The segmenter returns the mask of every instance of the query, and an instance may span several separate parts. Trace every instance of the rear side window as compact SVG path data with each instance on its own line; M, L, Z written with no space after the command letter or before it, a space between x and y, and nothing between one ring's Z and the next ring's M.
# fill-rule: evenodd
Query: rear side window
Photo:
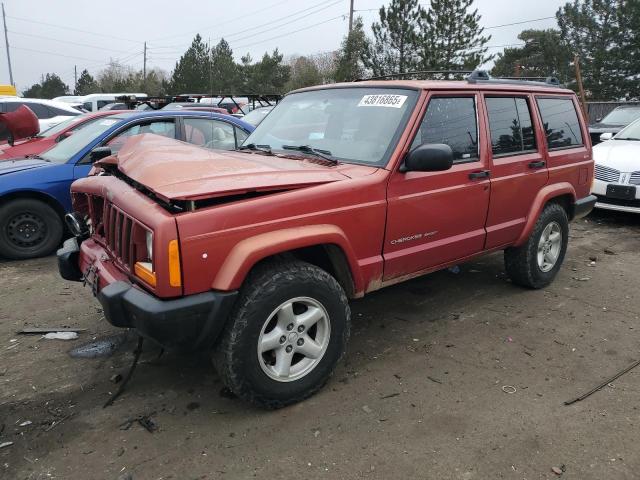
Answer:
M532 151L536 149L535 139L529 107L526 99L514 97L487 97L486 102L489 118L491 137L493 156L515 154Z
M583 145L581 129L576 110L573 102L571 98L538 98L537 101L541 116L549 149L556 149Z
M472 161L478 158L477 123L475 100L473 97L437 97L431 99L417 135L412 145L412 149L422 144L437 143L442 143L450 146L454 155L454 163L459 163Z

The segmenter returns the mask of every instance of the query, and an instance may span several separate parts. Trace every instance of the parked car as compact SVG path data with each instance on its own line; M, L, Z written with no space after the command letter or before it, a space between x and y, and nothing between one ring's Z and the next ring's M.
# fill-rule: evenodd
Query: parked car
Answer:
M0 142L0 146L6 145L5 148L9 148L22 139L28 137L30 137L39 132L39 122L33 111L23 105L12 112L4 113L0 113Z
M76 238L69 239L57 254L62 277L87 282L103 306L106 319L115 326L131 328L163 345L209 349L223 381L239 397L270 409L299 401L319 391L344 353L350 330L349 298L357 298L386 286L463 262L483 253L504 250L506 271L513 283L536 289L549 285L561 267L569 239L569 221L588 214L596 200L589 192L594 166L587 128L574 92L538 82L482 81L475 75L467 82L409 81L372 81L302 89L287 95L235 152L207 152L163 139L147 140L147 147L121 153L118 162L100 163L101 174L76 181L72 187Z
M99 111L116 110L130 110L130 109L126 103L116 102L112 103L109 103L99 108Z
M608 133L602 135L604 141L594 147L593 152L595 164L595 176L592 191L598 198L596 208L636 213L640 213L640 118L614 135Z
M257 127L271 111L275 107L271 106L264 107L258 107L254 109L242 117L242 120L253 125Z
M164 110L181 110L185 109L195 111L206 111L218 113L223 114L228 114L227 109L211 106L203 106L198 103L190 102L171 102L161 109Z
M208 148L235 149L254 128L250 125L227 115L222 115L206 112L154 112L125 112L103 117L80 129L68 138L36 156L0 162L0 256L15 259L31 258L48 254L58 246L64 233L63 220L64 214L72 209L69 188L73 180L86 176L91 168L94 160L102 155L117 153L127 139L134 135L151 133L180 140Z
M71 117L55 126L44 131L27 137L15 142L13 146L6 144L0 144L0 160L15 159L37 155L68 137L79 129L84 127L101 118L118 113L117 111L113 111L103 112L98 112Z
M89 94L84 96L79 99L82 103L85 109L90 112L94 112L99 110L106 105L116 102L118 98L124 96L135 97L139 99L143 99L147 98L147 94L141 93L97 93L95 94Z
M2 97L0 100L0 112L5 113L12 112L22 105L29 107L35 114L39 121L40 131L44 131L49 128L56 125L69 118L74 117L83 113L66 103L49 100L15 97Z
M601 142L601 135L605 133L615 134L634 121L640 118L640 105L626 105L618 106L603 118L597 119L595 123L589 126L589 132L593 146Z

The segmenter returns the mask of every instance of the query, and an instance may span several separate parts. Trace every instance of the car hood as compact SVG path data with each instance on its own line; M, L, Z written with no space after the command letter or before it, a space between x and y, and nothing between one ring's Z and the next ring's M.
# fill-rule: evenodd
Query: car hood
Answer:
M596 164L616 169L621 172L629 172L640 171L640 141L620 140L609 140L593 147L593 151L594 159Z
M21 171L48 166L52 164L46 161L34 158L23 158L21 159L12 159L0 160L0 175L4 175Z
M375 172L378 168L348 164L336 166L324 160L308 159L299 159L233 151L214 151L152 134L146 134L133 137L125 144L118 154L100 161L98 165L117 164L117 169L131 179L147 188L164 200L196 200L254 192L280 191L345 180Z

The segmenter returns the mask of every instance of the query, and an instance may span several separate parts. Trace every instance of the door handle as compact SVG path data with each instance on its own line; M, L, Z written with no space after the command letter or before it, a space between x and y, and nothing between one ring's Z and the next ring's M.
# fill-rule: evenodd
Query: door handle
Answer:
M469 178L473 180L485 178L487 178L490 176L490 172L487 170L483 170L481 171L469 173Z
M542 168L546 165L546 162L544 161L533 161L528 164L529 168L533 169Z

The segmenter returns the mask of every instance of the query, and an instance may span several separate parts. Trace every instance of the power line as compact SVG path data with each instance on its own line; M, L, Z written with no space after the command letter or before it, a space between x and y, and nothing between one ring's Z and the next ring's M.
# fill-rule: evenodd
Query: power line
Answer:
M119 53L129 53L124 50L119 50L108 48L106 48L103 46L94 45L63 40L41 35L27 33L17 32L12 30L8 30L8 32L14 35L19 35L56 41L61 43L65 43L78 46L103 50L111 51Z
M42 25L58 28L66 30L75 31L96 36L115 39L125 41L136 43L142 43L142 41L109 35L83 30L71 27L67 25L61 25L38 21L17 17L7 15L7 17L12 19L24 22Z
M285 36L297 33L329 22L341 18L346 19L344 14L326 20L315 24L313 24L297 30L287 32L283 34L272 37L248 44L237 47L235 48L238 49L245 48L251 46L261 43L284 37Z
M324 1L314 5L290 14L262 24L253 26L236 32L214 38L213 42L224 38L230 39L229 38L234 37L240 34L264 27L274 28L278 28L297 21L308 16L315 14L330 7L342 2L344 0L336 0L331 3L327 4ZM307 14L278 26L274 27L274 24L280 23L281 21L315 9L318 9L315 11ZM263 31L247 36L234 40L236 41L252 37L266 32ZM172 45L172 47L182 48L182 45Z
M195 32L195 33L199 33L199 31L203 31L223 25L226 23L232 22L237 20L241 20L249 16L255 15L262 12L270 9L276 6L280 5L289 1L290 0L282 0L267 6L263 8L246 14L241 16L226 20L218 24L212 25L202 28ZM152 39L152 41L161 40L179 37L193 34L195 30L191 30L191 31L179 34Z
M518 25L522 24L529 23L546 20L550 19L554 19L557 17L553 16L549 16L551 17L545 17L534 19L516 22L506 24L498 25L483 28L486 29L484 30L499 28L509 26Z

